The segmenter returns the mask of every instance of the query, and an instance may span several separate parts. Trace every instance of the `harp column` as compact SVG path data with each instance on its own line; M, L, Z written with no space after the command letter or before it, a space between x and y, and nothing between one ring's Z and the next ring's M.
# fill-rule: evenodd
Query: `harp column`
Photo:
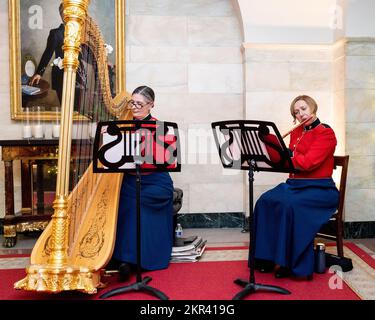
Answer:
M69 225L67 210L67 199L69 192L69 180L72 130L73 120L74 98L74 91L76 79L76 74L79 64L78 58L80 50L81 38L82 31L90 0L63 0L64 12L65 31L63 48L64 52L64 58L63 62L64 70L64 74L61 117L61 133L59 143L58 168L56 190L56 198L53 205L54 213L52 220L51 253L48 263L52 265L61 266L67 263L67 249L68 229Z
M74 98L74 91L76 79L76 74L79 64L78 57L79 57L82 33L90 0L63 0L65 29L64 42L64 58L63 62L64 68L64 75L61 117L61 133L59 143L58 168L56 191L56 196L53 207L54 211L52 218L52 230L49 242L50 246L50 254L46 264L40 265L32 265L27 268L27 277L15 283L15 288L33 291L58 292L62 291L75 290L83 291L89 293L96 293L96 288L100 280L99 275L87 268L72 265L68 257L69 215L67 211L68 203L71 142L73 120Z

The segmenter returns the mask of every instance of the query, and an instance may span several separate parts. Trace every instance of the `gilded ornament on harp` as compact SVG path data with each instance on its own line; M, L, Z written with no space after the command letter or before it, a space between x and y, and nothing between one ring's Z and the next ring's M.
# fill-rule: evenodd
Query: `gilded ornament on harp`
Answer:
M80 32L81 28L79 24L75 21L70 21L66 24L65 29L65 35L64 44L67 45L73 46L77 46L79 47L80 36Z
M80 242L79 251L78 255L84 258L92 258L98 255L104 244L105 235L103 231L106 223L106 219L108 204L108 187L102 194L101 198L98 204L97 214L92 221L88 231L83 237Z
M43 255L44 257L49 256L50 256L51 252L51 243L50 245L51 238L51 234L46 240L44 244Z
M69 16L67 17L72 17L76 19L84 19L85 15L86 15L85 11L80 8L81 7L74 6L70 6L64 9L64 17Z

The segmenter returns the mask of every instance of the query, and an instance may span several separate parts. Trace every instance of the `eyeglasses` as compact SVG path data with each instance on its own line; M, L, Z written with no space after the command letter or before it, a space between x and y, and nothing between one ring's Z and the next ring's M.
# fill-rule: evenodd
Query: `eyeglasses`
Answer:
M151 103L151 102L144 103L132 100L130 100L127 105L128 110L129 109L132 109L134 106L136 109L140 109Z

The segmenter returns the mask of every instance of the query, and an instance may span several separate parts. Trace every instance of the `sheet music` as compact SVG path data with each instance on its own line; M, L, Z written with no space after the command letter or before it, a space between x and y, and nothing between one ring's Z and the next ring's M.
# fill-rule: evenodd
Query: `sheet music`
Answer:
M126 131L125 133L122 133L122 139L131 142L127 143L125 149L123 144L117 144L110 149L105 153L105 159L110 162L113 163L119 162L124 155L129 156L133 156L141 154L139 150L140 139L140 132L133 133L135 132ZM102 136L103 140L103 144L107 144L111 142L116 140L116 136L109 135L108 133L103 133ZM136 167L135 162L128 162L119 168L124 169L133 169ZM108 168L105 165L104 168Z
M97 131L94 142L93 156L94 164L93 169L95 173L104 172L117 172L134 171L137 164L142 164L142 171L170 171L179 172L181 168L181 155L179 151L179 137L177 123L154 121L124 120L116 121L102 122L98 124Z
M212 126L222 163L225 168L240 169L246 170L249 166L249 160L255 160L255 170L289 172L284 162L287 156L284 150L286 149L285 144L281 142L279 150L276 146L266 144L265 137L272 136L278 137L277 141L283 141L274 123L255 120L240 120L236 121L225 121L213 123ZM269 153L270 148L279 153L281 162L274 162ZM292 168L291 161L288 168Z

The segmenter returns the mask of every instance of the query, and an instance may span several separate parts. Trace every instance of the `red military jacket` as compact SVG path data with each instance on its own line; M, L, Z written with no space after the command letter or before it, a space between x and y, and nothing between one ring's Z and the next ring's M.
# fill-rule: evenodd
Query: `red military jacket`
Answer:
M170 163L166 168L175 168L177 163L171 161L171 152L175 150L176 146L176 140L175 136L169 135L155 137L155 131L150 138L150 136L142 136L142 141L143 147L141 146L142 155L146 155L144 154L152 155L152 162L150 163L145 162L141 166L142 169L149 168L147 169L152 169L156 167L153 163L163 164L164 163ZM154 121L158 120L150 114L141 120ZM151 154L149 153L151 150L148 146L152 145L152 151ZM155 128L155 125L152 125L151 127ZM148 151L144 150L147 149Z
M289 148L292 150L292 159L293 165L301 172L293 174L290 174L290 178L328 178L332 176L334 164L334 157L333 157L337 143L334 131L327 125L320 123L319 119L316 119L311 125L304 127L303 126L299 127L291 133Z

